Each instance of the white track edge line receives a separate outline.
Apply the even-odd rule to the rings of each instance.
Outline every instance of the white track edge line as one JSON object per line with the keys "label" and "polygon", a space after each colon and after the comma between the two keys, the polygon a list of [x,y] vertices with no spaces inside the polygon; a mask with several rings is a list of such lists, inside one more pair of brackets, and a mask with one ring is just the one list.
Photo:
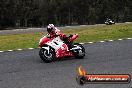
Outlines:
{"label": "white track edge line", "polygon": [[126,38],[128,39],[132,39],[132,38]]}
{"label": "white track edge line", "polygon": [[117,39],[121,41],[122,40],[124,39]]}
{"label": "white track edge line", "polygon": [[8,50],[10,52],[14,50]]}
{"label": "white track edge line", "polygon": [[109,40],[107,41],[113,42],[115,40]]}
{"label": "white track edge line", "polygon": [[[116,41],[114,40],[108,40],[104,41],[99,41],[100,43],[107,42],[107,41],[111,42]],[[88,43],[92,44],[93,43],[97,43],[95,42],[86,42],[84,43],[78,43],[80,44],[84,44]],[[10,52],[15,51],[13,50],[6,50]],[[130,40],[131,39],[132,39],[132,38],[125,38],[126,39]],[[27,48],[31,50],[35,48]],[[125,39],[117,39],[117,40],[121,40],[120,41]],[[19,51],[24,49],[17,49]],[[0,51],[0,53],[1,53],[5,51]]]}
{"label": "white track edge line", "polygon": [[31,50],[35,48],[27,48]]}
{"label": "white track edge line", "polygon": [[102,43],[106,41],[98,41]]}
{"label": "white track edge line", "polygon": [[20,50],[24,50],[22,49],[16,49],[20,51]]}

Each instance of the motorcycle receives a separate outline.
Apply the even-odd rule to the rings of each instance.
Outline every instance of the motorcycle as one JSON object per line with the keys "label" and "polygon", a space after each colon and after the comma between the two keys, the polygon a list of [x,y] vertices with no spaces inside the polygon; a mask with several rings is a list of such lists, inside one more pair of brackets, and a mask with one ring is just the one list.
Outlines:
{"label": "motorcycle", "polygon": [[107,25],[111,25],[116,23],[110,19],[106,20],[105,23]]}
{"label": "motorcycle", "polygon": [[40,48],[39,55],[42,60],[47,63],[51,62],[57,59],[61,59],[59,58],[63,59],[65,57],[74,57],[80,59],[82,59],[85,55],[85,49],[81,44],[77,43],[73,43],[73,42],[78,36],[78,34],[73,34],[75,35],[71,35],[68,37],[66,38],[69,40],[70,44],[73,44],[72,48],[69,48],[65,41],[60,38],[60,36],[51,37],[49,36],[45,36],[40,39],[39,44]]}

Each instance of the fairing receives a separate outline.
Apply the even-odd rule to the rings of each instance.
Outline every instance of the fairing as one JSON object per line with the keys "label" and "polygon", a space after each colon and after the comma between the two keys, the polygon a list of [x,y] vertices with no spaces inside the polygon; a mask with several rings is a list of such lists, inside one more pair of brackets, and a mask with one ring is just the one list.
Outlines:
{"label": "fairing", "polygon": [[[61,40],[61,39],[59,36],[51,39],[46,37],[41,38],[39,44],[40,47],[45,49],[49,51],[49,47],[48,49],[49,46],[53,48],[55,51],[55,58],[59,58],[66,57],[71,56],[69,57],[74,56],[73,51],[72,53],[69,49],[68,51],[68,46],[65,44],[63,40]],[[79,36],[76,34],[74,35],[68,40],[73,41]],[[48,46],[43,46],[43,45],[47,45]]]}

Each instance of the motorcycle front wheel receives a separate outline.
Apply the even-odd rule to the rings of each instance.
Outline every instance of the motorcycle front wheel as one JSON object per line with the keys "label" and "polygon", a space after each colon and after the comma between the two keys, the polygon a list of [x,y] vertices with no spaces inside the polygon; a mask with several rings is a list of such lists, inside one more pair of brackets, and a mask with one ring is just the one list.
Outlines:
{"label": "motorcycle front wheel", "polygon": [[39,55],[42,60],[47,63],[49,63],[53,61],[54,59],[54,52],[51,50],[50,49],[48,53],[48,50],[44,49],[41,48],[39,52]]}

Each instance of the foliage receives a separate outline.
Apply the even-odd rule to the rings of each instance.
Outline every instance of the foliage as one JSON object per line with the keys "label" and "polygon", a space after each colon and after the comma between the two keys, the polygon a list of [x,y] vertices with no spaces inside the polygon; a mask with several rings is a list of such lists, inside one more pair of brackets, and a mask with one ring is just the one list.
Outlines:
{"label": "foliage", "polygon": [[82,24],[86,24],[105,23],[103,22],[107,19],[105,18],[110,18],[116,21],[117,22],[132,21],[132,0],[0,0],[0,28],[11,27],[39,27],[44,26],[50,23],[53,23],[57,25],[69,25]]}

